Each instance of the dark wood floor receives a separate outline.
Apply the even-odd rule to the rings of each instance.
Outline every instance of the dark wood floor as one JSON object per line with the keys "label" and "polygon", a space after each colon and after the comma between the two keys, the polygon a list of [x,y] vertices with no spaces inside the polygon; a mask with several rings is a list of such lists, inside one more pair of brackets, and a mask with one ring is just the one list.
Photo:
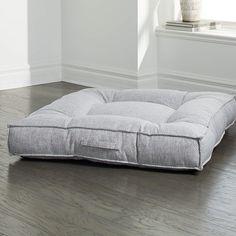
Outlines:
{"label": "dark wood floor", "polygon": [[9,156],[7,148],[7,122],[24,117],[39,108],[68,93],[81,89],[79,86],[65,83],[55,83],[40,86],[4,91],[0,91],[0,235],[20,236],[25,235],[80,235],[89,236],[94,235],[121,236],[143,236],[147,235],[160,236],[172,235],[177,236],[192,235],[215,236],[219,235],[230,236],[236,236],[236,126],[231,128],[220,145],[216,148],[212,160],[201,173],[191,172],[169,172],[102,165],[85,162],[64,162],[20,160],[20,158]]}

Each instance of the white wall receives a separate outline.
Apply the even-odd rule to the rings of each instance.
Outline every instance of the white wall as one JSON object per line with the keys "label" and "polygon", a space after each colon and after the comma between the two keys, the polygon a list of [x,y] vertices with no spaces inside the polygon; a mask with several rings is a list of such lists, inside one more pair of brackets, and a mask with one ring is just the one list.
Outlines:
{"label": "white wall", "polygon": [[61,59],[61,0],[28,0],[28,41],[29,63],[33,64],[56,64],[60,63]]}
{"label": "white wall", "polygon": [[63,0],[62,7],[63,17],[62,15],[63,31],[63,64],[71,64],[75,63],[79,65],[87,66],[104,67],[122,71],[123,70],[133,72],[136,68],[135,62],[136,44],[136,20],[137,14],[135,10],[136,8],[136,0],[83,0]]}
{"label": "white wall", "polygon": [[61,79],[60,71],[61,45],[61,0],[0,0],[0,68],[0,89],[19,87],[48,82],[57,81]]}
{"label": "white wall", "polygon": [[[167,31],[160,28],[157,33],[157,49],[156,54],[158,57],[157,69],[158,73],[158,88],[177,89],[191,91],[199,91],[206,90],[214,91],[231,92],[235,93],[236,89],[236,83],[235,79],[236,75],[235,65],[236,57],[236,51],[235,34],[223,30],[220,35],[209,32],[195,34],[191,34],[183,32],[173,31]],[[158,14],[159,24],[161,25],[168,20],[176,20],[181,18],[181,14],[179,2],[175,0],[163,0],[160,4]],[[203,16],[207,17],[214,13],[214,11],[210,12],[208,16],[203,10]],[[207,0],[204,4],[205,6],[211,2],[214,0]]]}
{"label": "white wall", "polygon": [[225,31],[225,35],[218,36],[210,32],[206,32],[195,34],[191,34],[182,32],[161,30],[161,29],[157,32],[158,44],[158,68],[159,78],[158,80],[160,88],[177,89],[191,91],[207,90],[214,91],[231,92],[235,93],[236,89],[236,83],[235,79],[236,75],[235,63],[236,59],[236,43],[233,36],[230,32]]}
{"label": "white wall", "polygon": [[157,48],[155,32],[156,26],[163,24],[167,20],[177,17],[178,13],[176,6],[179,4],[178,0],[74,0],[0,0],[0,24],[1,34],[0,41],[0,89],[57,81],[61,80],[61,70],[63,74],[63,80],[93,86],[122,88],[157,87]]}
{"label": "white wall", "polygon": [[[160,0],[138,0],[138,15],[137,19],[138,25],[138,33],[137,31],[138,45],[137,52],[138,56],[137,61],[138,83],[138,87],[152,87],[152,88],[157,86],[157,47],[155,31],[158,25],[159,21],[157,12],[160,5]],[[141,82],[144,81],[145,85]]]}
{"label": "white wall", "polygon": [[27,20],[27,0],[16,1],[18,0],[6,0],[8,1],[0,0],[0,34],[1,32],[0,39],[0,72],[11,69],[14,67],[21,67],[27,65],[28,61],[28,57],[27,42],[28,38],[27,33],[28,29]]}
{"label": "white wall", "polygon": [[164,25],[166,21],[178,20],[181,18],[180,5],[180,0],[159,0],[158,9],[157,8],[158,20],[158,24],[159,26],[163,26]]}
{"label": "white wall", "polygon": [[[159,5],[163,12],[167,2],[157,0],[81,0],[62,0],[63,56],[63,79],[67,81],[86,85],[124,88],[129,87],[151,87],[156,86],[157,76],[157,69],[156,41],[155,30],[159,20],[157,13]],[[166,16],[162,11],[162,19]]]}
{"label": "white wall", "polygon": [[[137,48],[137,1],[135,0],[73,0],[62,0],[62,7],[63,51],[64,80],[86,84],[103,85],[117,82],[117,85],[123,86],[118,79],[123,79],[123,82],[128,86],[132,85],[132,80],[137,72],[136,68]],[[97,77],[95,82],[93,76]],[[74,73],[72,73],[72,66]]]}

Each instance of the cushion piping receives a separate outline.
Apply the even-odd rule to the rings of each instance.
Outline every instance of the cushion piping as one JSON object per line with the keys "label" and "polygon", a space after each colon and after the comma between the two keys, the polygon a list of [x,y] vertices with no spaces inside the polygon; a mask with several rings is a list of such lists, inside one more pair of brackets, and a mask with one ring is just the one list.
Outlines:
{"label": "cushion piping", "polygon": [[194,137],[179,135],[160,134],[149,134],[141,132],[136,132],[120,130],[115,130],[107,129],[95,128],[77,127],[71,127],[65,128],[67,127],[48,126],[25,126],[9,125],[9,128],[43,128],[41,129],[46,128],[59,129],[68,130],[77,129],[90,130],[105,131],[114,132],[125,133],[136,134],[143,135],[151,137],[156,136],[173,137],[179,138],[183,138],[195,140],[200,140],[203,138],[201,137]]}
{"label": "cushion piping", "polygon": [[44,157],[48,157],[48,160],[55,158],[57,159],[60,158],[63,160],[70,160],[69,158],[74,158],[71,160],[76,160],[74,159],[77,158],[80,160],[84,158],[86,160],[98,162],[114,164],[126,164],[129,166],[134,166],[142,168],[143,167],[147,167],[156,169],[158,168],[162,169],[187,170],[196,170],[200,171],[203,169],[198,167],[200,166],[195,167],[177,166],[171,166],[157,165],[145,164],[141,164],[133,162],[122,161],[118,160],[109,160],[97,158],[87,157],[89,156],[77,155],[60,155],[42,154],[24,154],[14,153],[14,155],[18,155],[24,158],[31,157],[35,158]]}

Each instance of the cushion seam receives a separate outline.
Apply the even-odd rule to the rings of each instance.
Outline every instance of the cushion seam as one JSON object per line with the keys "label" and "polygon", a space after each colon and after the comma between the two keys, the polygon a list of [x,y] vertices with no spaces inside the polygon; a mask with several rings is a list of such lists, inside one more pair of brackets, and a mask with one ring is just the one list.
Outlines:
{"label": "cushion seam", "polygon": [[102,97],[103,101],[104,99],[104,104],[106,104],[110,102],[110,99],[102,92],[105,92],[98,89],[96,89],[97,94]]}
{"label": "cushion seam", "polygon": [[197,141],[199,152],[199,165],[198,165],[200,170],[201,168],[202,170],[202,155],[201,150],[200,139],[198,140]]}
{"label": "cushion seam", "polygon": [[184,96],[183,95],[183,99],[181,104],[176,110],[185,103],[185,99],[189,93],[190,92],[186,92]]}
{"label": "cushion seam", "polygon": [[[41,112],[46,111],[50,111],[58,113],[63,115],[67,117],[71,117],[69,116],[65,113],[59,110],[50,108],[51,109],[45,108],[46,109],[43,108],[39,110],[38,109],[38,113],[36,110],[35,114],[33,113],[28,117],[39,116],[37,115],[41,116],[39,115],[45,115],[45,114],[45,113],[41,113]],[[47,112],[46,115],[49,115],[48,114]]]}
{"label": "cushion seam", "polygon": [[195,140],[199,140],[203,138],[201,137],[194,137],[178,135],[160,134],[150,134],[139,132],[135,132],[120,130],[115,130],[107,129],[95,128],[77,127],[70,127],[64,128],[64,127],[46,126],[9,126],[9,128],[44,128],[60,129],[65,130],[79,129],[90,130],[105,131],[114,132],[127,133],[134,134],[143,135],[151,137],[154,136],[158,136],[170,137],[183,138]]}

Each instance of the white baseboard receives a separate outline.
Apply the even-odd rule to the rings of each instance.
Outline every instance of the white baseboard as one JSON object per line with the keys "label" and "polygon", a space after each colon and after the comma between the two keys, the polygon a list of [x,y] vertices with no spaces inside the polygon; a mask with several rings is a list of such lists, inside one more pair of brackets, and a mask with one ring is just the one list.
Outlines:
{"label": "white baseboard", "polygon": [[139,75],[137,82],[137,88],[142,89],[151,89],[158,88],[158,77],[156,73],[152,73],[154,74],[146,75]]}
{"label": "white baseboard", "polygon": [[116,88],[120,89],[129,88],[135,88],[136,86],[136,81],[134,77],[133,76],[129,76],[114,72],[106,71],[84,67],[68,65],[63,65],[62,68],[62,79],[64,82],[68,82],[77,84],[90,87],[107,88]]}
{"label": "white baseboard", "polygon": [[192,91],[218,91],[232,93],[236,93],[236,82],[225,78],[212,78],[207,76],[170,71],[163,71],[159,72],[157,81],[157,75],[153,73],[143,75],[125,74],[114,72],[74,66],[65,65],[61,67],[60,64],[54,64],[52,65],[37,65],[29,67],[9,69],[0,72],[0,90],[24,87],[55,82],[63,81],[82,85],[90,87],[123,89],[132,88],[157,88],[157,82],[158,84],[158,88],[174,89]]}
{"label": "white baseboard", "polygon": [[81,85],[90,87],[107,88],[123,89],[134,88],[157,88],[157,76],[155,73],[145,74],[139,75],[135,73],[111,70],[107,70],[95,68],[81,67],[83,66],[65,65],[61,66],[59,62],[58,64],[44,65],[38,65],[30,66],[26,65],[19,68],[9,68],[0,71],[0,90],[10,89],[30,86],[55,82],[62,81]]}
{"label": "white baseboard", "polygon": [[55,64],[51,65],[41,65],[29,66],[25,66],[21,68],[10,68],[4,71],[0,71],[0,90],[10,89],[24,87],[35,85],[43,84],[61,81],[61,68],[60,64]]}
{"label": "white baseboard", "polygon": [[159,88],[168,89],[173,89],[189,91],[214,91],[230,93],[236,93],[236,82],[233,81],[229,79],[224,78],[220,78],[202,75],[171,71],[162,71],[158,73],[158,86]]}
{"label": "white baseboard", "polygon": [[127,89],[134,88],[150,88],[157,87],[157,75],[154,73],[150,74],[140,75],[133,73],[122,73],[112,70],[107,71],[100,69],[96,68],[96,69],[82,66],[68,65],[62,65],[62,79],[63,81],[77,84],[90,87],[105,88]]}

